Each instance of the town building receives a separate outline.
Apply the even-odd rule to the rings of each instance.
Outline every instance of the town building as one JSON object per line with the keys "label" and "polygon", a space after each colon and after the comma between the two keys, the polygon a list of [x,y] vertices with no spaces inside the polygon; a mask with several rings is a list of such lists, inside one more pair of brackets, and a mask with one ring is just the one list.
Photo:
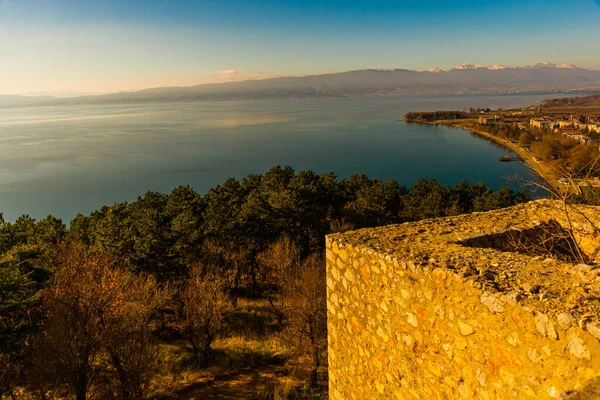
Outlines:
{"label": "town building", "polygon": [[479,123],[483,125],[494,125],[498,120],[498,116],[480,116],[479,119]]}
{"label": "town building", "polygon": [[589,137],[589,136],[578,134],[580,135],[570,135],[570,139],[571,138],[577,141],[581,144],[585,144],[590,145],[595,143],[595,140]]}
{"label": "town building", "polygon": [[530,125],[534,127],[536,127],[540,129],[547,129],[552,130],[554,127],[554,122],[548,118],[534,118],[530,120]]}
{"label": "town building", "polygon": [[564,120],[560,119],[555,121],[555,126],[557,125],[561,128],[567,127],[571,127],[573,126],[573,122],[570,120]]}

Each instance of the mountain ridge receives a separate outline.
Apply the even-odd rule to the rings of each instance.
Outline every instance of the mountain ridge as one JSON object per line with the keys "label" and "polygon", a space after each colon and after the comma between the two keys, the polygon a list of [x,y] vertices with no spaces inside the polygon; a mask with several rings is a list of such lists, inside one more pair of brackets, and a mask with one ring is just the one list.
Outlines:
{"label": "mountain ridge", "polygon": [[389,69],[366,69],[315,75],[283,77],[220,83],[209,83],[190,86],[149,88],[137,91],[63,98],[47,96],[0,96],[1,108],[53,105],[77,105],[159,102],[240,100],[378,96],[409,95],[476,94],[522,92],[540,92],[600,90],[600,71],[583,69],[570,64],[554,64],[546,62],[524,67],[513,67],[493,65],[461,64],[447,71],[434,67],[427,70]]}

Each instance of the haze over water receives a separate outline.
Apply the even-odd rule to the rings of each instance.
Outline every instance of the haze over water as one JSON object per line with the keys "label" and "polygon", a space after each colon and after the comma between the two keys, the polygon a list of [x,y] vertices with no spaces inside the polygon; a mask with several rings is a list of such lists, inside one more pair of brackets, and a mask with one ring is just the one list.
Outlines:
{"label": "haze over water", "polygon": [[168,192],[178,185],[191,185],[201,194],[230,177],[241,178],[252,173],[263,173],[275,165],[292,165],[296,170],[311,169],[319,173],[333,171],[340,177],[348,177],[354,173],[362,173],[372,178],[395,179],[401,184],[409,186],[422,177],[438,179],[441,183],[453,185],[463,180],[482,182],[495,190],[507,185],[506,176],[517,174],[530,179],[533,175],[528,167],[520,163],[500,163],[497,156],[507,154],[507,150],[489,141],[459,129],[412,124],[398,121],[405,112],[421,110],[460,109],[471,107],[510,108],[527,106],[556,95],[496,95],[492,96],[472,96],[356,98],[235,102],[53,107],[0,110],[0,209],[6,220],[13,220],[24,213],[39,219],[51,214],[69,221],[78,213],[86,214],[104,205],[133,200],[148,191]]}

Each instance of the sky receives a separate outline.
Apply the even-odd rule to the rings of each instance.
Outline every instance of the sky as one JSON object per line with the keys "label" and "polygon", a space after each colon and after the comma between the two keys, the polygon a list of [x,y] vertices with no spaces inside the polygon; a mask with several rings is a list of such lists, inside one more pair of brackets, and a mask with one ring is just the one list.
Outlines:
{"label": "sky", "polygon": [[201,83],[327,73],[367,68],[427,68],[435,66],[445,69],[463,63],[532,66],[538,62],[571,63],[581,67],[600,70],[600,0],[509,0],[505,1],[471,0],[444,1],[440,0],[391,1],[387,0],[287,0],[217,0],[0,0],[0,94],[47,94],[65,96],[77,93],[102,93],[165,86],[187,86]]}

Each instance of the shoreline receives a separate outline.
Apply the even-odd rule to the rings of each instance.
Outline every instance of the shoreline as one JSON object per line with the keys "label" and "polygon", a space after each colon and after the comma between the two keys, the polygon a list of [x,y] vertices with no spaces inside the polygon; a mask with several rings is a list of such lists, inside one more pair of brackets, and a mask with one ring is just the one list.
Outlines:
{"label": "shoreline", "polygon": [[[557,181],[556,173],[550,165],[543,161],[537,161],[531,153],[525,150],[517,144],[501,138],[492,135],[487,132],[480,130],[470,126],[463,125],[460,120],[440,120],[431,122],[425,121],[408,121],[406,122],[434,125],[441,125],[449,127],[458,128],[462,129],[491,140],[500,145],[515,153],[521,158],[523,163],[533,170],[539,177],[553,187],[558,188],[560,187]],[[476,120],[465,120],[471,122]]]}

